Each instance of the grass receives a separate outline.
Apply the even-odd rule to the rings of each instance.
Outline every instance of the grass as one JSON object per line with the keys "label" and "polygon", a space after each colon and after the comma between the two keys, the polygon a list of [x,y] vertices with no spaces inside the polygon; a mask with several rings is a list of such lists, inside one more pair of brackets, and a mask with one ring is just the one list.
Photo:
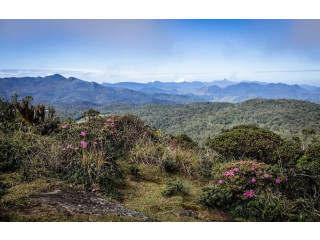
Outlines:
{"label": "grass", "polygon": [[[197,204],[197,199],[201,192],[203,185],[201,182],[179,175],[168,174],[156,167],[142,164],[139,165],[140,170],[138,179],[129,174],[129,168],[125,162],[122,162],[121,165],[125,170],[127,174],[127,187],[125,190],[125,195],[123,205],[128,208],[142,213],[148,216],[154,221],[175,222],[206,221],[218,221],[225,220],[228,216],[223,216],[221,212],[213,212]],[[169,198],[163,197],[162,192],[166,185],[166,182],[177,178],[184,183],[184,184],[189,190],[189,194],[186,196],[173,196]]]}

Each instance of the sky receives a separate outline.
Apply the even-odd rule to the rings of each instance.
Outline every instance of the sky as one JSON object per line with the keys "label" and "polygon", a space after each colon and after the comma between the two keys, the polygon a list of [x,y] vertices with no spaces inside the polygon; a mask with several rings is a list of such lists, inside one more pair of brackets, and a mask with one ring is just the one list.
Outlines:
{"label": "sky", "polygon": [[0,20],[0,77],[43,76],[58,73],[67,77],[73,76],[88,81],[105,82],[111,83],[129,81],[141,82],[162,81],[210,81],[226,79],[234,81],[248,81],[281,82],[289,84],[307,84],[320,86],[320,20]]}

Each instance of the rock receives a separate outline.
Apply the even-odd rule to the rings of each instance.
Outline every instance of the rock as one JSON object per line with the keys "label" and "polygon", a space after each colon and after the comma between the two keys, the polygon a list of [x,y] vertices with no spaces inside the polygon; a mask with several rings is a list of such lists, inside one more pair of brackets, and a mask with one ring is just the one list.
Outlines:
{"label": "rock", "polygon": [[30,197],[31,203],[54,206],[54,207],[59,208],[71,215],[79,213],[88,214],[104,214],[111,213],[120,216],[132,217],[141,219],[146,221],[150,221],[150,218],[140,213],[126,208],[119,204],[106,200],[102,198],[98,197],[93,193],[83,191],[79,191],[71,188],[67,188],[65,189],[57,189],[51,192],[38,194],[35,194]]}

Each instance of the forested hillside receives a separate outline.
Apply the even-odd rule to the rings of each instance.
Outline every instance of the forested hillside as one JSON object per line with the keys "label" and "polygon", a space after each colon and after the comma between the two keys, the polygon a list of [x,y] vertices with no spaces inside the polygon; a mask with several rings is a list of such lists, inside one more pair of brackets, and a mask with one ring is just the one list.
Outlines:
{"label": "forested hillside", "polygon": [[320,132],[320,105],[304,101],[281,99],[276,100],[254,99],[235,104],[225,103],[195,103],[182,105],[174,104],[168,104],[130,105],[126,105],[108,106],[100,109],[101,113],[115,113],[119,114],[128,113],[138,116],[151,126],[164,131],[175,135],[184,133],[188,135],[193,139],[202,143],[210,136],[215,136],[223,129],[232,127],[241,124],[252,124],[275,131],[285,138],[289,138],[296,134],[301,135],[302,129],[311,128]]}

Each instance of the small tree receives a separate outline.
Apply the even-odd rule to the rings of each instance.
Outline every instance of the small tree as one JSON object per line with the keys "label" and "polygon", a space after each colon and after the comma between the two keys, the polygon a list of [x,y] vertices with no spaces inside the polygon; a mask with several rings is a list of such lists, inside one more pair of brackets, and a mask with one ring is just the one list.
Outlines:
{"label": "small tree", "polygon": [[100,112],[99,111],[92,108],[89,109],[83,113],[83,117],[87,117],[89,121],[92,119],[98,118],[96,117],[99,116]]}

